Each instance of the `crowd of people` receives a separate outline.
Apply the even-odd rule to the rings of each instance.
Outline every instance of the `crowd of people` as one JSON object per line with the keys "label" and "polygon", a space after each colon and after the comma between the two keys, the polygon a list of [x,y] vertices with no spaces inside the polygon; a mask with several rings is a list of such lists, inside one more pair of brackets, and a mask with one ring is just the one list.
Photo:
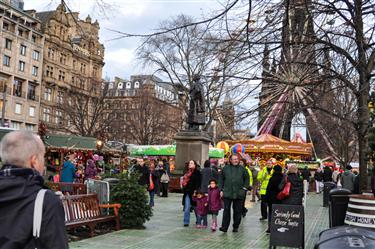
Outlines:
{"label": "crowd of people", "polygon": [[355,194],[360,194],[360,183],[359,185],[360,176],[356,170],[353,170],[352,166],[348,165],[343,169],[337,168],[333,170],[332,167],[326,166],[322,169],[318,168],[314,175],[315,184],[316,188],[316,193],[321,193],[325,182],[333,182],[336,186],[344,188],[349,190]]}
{"label": "crowd of people", "polygon": [[[259,173],[251,163],[238,155],[231,155],[228,161],[223,165],[218,165],[212,164],[207,160],[204,164],[204,168],[200,169],[199,165],[193,160],[189,161],[186,166],[186,171],[181,180],[181,185],[183,192],[182,204],[184,208],[183,225],[187,228],[190,224],[190,216],[192,212],[195,214],[195,224],[198,229],[207,228],[208,225],[207,216],[211,214],[211,230],[216,231],[218,226],[217,217],[218,213],[223,209],[223,217],[219,230],[223,232],[227,232],[231,221],[231,210],[233,210],[233,220],[232,224],[233,232],[238,232],[242,217],[246,216],[245,200],[250,190],[254,198],[257,195],[261,201],[261,215],[260,220],[268,220],[270,223],[272,206],[274,204],[284,203],[290,205],[302,205],[303,193],[303,180],[298,173],[297,166],[290,166],[286,174],[283,173],[283,168],[279,165],[271,161]],[[278,195],[282,190],[287,181],[291,186],[288,197],[279,200]]]}

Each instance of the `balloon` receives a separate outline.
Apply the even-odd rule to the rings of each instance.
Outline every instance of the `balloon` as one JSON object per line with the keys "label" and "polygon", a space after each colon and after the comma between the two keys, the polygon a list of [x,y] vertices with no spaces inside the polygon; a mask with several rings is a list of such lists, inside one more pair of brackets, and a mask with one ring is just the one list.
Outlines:
{"label": "balloon", "polygon": [[218,148],[223,149],[225,154],[227,154],[229,151],[229,147],[228,143],[224,142],[226,141],[222,141],[218,143],[217,142],[216,148]]}
{"label": "balloon", "polygon": [[231,149],[232,154],[243,153],[245,152],[245,147],[241,144],[238,143],[234,145]]}
{"label": "balloon", "polygon": [[96,154],[94,154],[93,158],[96,162],[97,161],[101,158]]}
{"label": "balloon", "polygon": [[100,161],[103,161],[104,159],[103,155],[102,157],[101,155],[99,158]]}

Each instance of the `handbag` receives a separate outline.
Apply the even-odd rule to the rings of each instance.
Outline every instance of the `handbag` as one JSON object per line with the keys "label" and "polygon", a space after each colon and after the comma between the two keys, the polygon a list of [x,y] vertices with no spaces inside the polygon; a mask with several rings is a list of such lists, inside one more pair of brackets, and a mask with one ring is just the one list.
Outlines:
{"label": "handbag", "polygon": [[283,189],[278,193],[276,197],[278,200],[282,200],[286,198],[290,195],[291,182],[287,180],[289,179],[287,178],[289,177],[285,176],[285,183]]}
{"label": "handbag", "polygon": [[148,187],[149,191],[155,190],[154,189],[155,186],[152,178],[152,174],[149,175],[149,180],[150,184],[149,185],[149,189]]}
{"label": "handbag", "polygon": [[164,173],[161,177],[160,181],[163,183],[167,183],[171,180],[170,179],[167,173]]}

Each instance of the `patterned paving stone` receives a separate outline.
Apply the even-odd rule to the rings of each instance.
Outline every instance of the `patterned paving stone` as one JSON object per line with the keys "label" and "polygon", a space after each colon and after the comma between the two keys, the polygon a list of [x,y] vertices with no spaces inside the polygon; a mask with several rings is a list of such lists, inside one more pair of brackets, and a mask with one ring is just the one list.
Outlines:
{"label": "patterned paving stone", "polygon": [[[185,228],[182,224],[183,217],[180,194],[170,194],[169,198],[156,198],[154,214],[150,221],[146,223],[146,229],[142,230],[123,230],[76,242],[70,243],[71,248],[89,249],[93,248],[110,249],[125,249],[129,248],[134,249],[197,249],[201,248],[208,249],[213,249],[250,248],[259,249],[268,248],[269,236],[264,232],[267,228],[267,222],[259,221],[260,213],[259,203],[254,203],[247,201],[246,205],[249,209],[247,216],[243,219],[238,233],[232,233],[230,228],[226,234],[219,232],[212,232],[208,229],[196,229],[193,224],[195,218],[191,216],[191,223],[190,227]],[[305,211],[305,236],[306,248],[313,248],[318,238],[319,233],[328,227],[328,209],[322,207],[322,195],[308,194],[307,207]],[[221,225],[221,213],[218,218]]]}

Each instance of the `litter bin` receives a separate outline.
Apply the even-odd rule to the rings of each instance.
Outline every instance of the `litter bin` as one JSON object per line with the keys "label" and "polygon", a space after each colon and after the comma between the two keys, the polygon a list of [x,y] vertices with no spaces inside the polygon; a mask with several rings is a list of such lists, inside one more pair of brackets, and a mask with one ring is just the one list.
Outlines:
{"label": "litter bin", "polygon": [[356,248],[367,249],[371,249],[375,248],[375,231],[370,229],[358,227],[346,226],[341,226],[337,227],[331,228],[320,233],[319,237],[319,241],[315,244],[314,249],[330,249],[334,248],[347,249]]}
{"label": "litter bin", "polygon": [[338,189],[339,188],[335,188],[329,191],[329,228],[333,227],[340,226],[344,225],[344,222],[348,205],[349,200],[349,196],[351,193],[351,191],[347,189],[342,188]]}
{"label": "litter bin", "polygon": [[336,184],[333,182],[324,182],[323,193],[323,207],[328,207],[329,203],[329,194],[330,190],[336,187]]}

